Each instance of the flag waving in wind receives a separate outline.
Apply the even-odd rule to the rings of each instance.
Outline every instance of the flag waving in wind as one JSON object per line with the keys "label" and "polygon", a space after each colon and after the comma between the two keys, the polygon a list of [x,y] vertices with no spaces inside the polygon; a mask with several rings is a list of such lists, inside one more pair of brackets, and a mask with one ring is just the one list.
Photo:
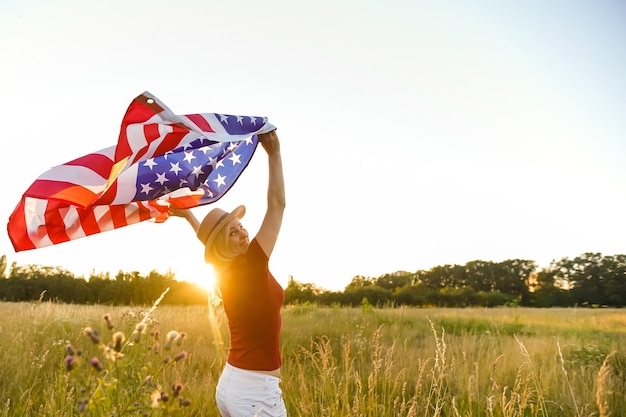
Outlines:
{"label": "flag waving in wind", "polygon": [[188,208],[215,202],[230,189],[250,161],[258,144],[257,134],[265,133],[275,129],[264,117],[239,116],[211,113],[176,115],[154,96],[146,91],[132,101],[123,119],[117,145],[86,155],[50,169],[37,178],[27,190],[9,218],[7,230],[16,252],[49,246],[148,220],[163,221],[167,218],[169,206]]}

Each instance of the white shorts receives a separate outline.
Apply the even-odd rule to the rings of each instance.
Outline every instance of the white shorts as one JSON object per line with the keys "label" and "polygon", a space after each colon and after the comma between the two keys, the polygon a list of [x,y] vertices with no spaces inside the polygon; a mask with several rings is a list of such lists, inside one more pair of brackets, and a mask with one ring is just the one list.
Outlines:
{"label": "white shorts", "polygon": [[238,368],[227,363],[219,379],[216,390],[216,402],[222,417],[287,417],[285,405],[282,396],[282,392],[279,386],[280,379],[270,375]]}

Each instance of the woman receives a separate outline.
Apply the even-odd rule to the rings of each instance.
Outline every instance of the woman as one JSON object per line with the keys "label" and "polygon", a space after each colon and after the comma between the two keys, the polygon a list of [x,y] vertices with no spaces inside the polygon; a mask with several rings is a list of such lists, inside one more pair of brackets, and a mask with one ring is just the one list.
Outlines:
{"label": "woman", "polygon": [[211,210],[200,224],[190,210],[175,210],[174,214],[184,217],[188,220],[205,246],[205,260],[214,267],[230,329],[230,347],[227,363],[218,382],[216,392],[217,405],[223,417],[264,416],[286,416],[286,410],[279,385],[281,361],[279,343],[281,323],[280,310],[284,300],[284,291],[269,271],[268,262],[274,248],[282,222],[285,205],[285,191],[279,140],[275,131],[259,135],[259,141],[268,155],[269,174],[266,212],[261,227],[251,242],[247,230],[239,223],[245,212],[245,206],[240,206],[229,213],[218,208]]}

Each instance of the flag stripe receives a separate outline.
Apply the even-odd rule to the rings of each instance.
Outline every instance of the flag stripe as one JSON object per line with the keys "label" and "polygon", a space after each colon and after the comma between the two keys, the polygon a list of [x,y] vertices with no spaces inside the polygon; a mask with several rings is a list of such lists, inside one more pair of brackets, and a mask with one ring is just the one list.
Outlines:
{"label": "flag stripe", "polygon": [[58,208],[54,210],[47,210],[44,215],[46,224],[50,226],[47,227],[47,233],[52,243],[52,244],[56,244],[65,242],[69,240],[69,237],[66,231],[65,224]]}
{"label": "flag stripe", "polygon": [[197,126],[203,132],[214,132],[213,128],[211,126],[208,122],[206,118],[199,114],[189,114],[191,115],[186,115],[187,118]]}
{"label": "flag stripe", "polygon": [[106,178],[113,163],[112,155],[108,155],[107,153],[111,153],[114,149],[114,147],[110,147],[99,152],[97,152],[78,158],[63,165],[54,168],[65,168],[66,166],[70,166],[78,168],[83,167],[87,167],[93,171],[94,173],[102,178]]}

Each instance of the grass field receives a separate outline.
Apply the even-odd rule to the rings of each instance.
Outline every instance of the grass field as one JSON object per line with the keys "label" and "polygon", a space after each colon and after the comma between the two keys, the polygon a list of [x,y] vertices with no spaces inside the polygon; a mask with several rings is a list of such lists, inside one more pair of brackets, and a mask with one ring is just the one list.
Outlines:
{"label": "grass field", "polygon": [[[283,369],[282,389],[290,416],[601,416],[626,416],[626,310],[602,309],[421,309],[327,308],[303,305],[284,308],[282,341]],[[223,312],[203,306],[187,307],[159,306],[148,315],[148,308],[67,305],[47,303],[0,303],[0,416],[147,415],[218,416],[214,398],[215,385],[225,361],[228,333]],[[124,332],[124,339],[118,334],[117,351],[113,339],[117,331]],[[105,314],[114,327],[108,328]]]}

